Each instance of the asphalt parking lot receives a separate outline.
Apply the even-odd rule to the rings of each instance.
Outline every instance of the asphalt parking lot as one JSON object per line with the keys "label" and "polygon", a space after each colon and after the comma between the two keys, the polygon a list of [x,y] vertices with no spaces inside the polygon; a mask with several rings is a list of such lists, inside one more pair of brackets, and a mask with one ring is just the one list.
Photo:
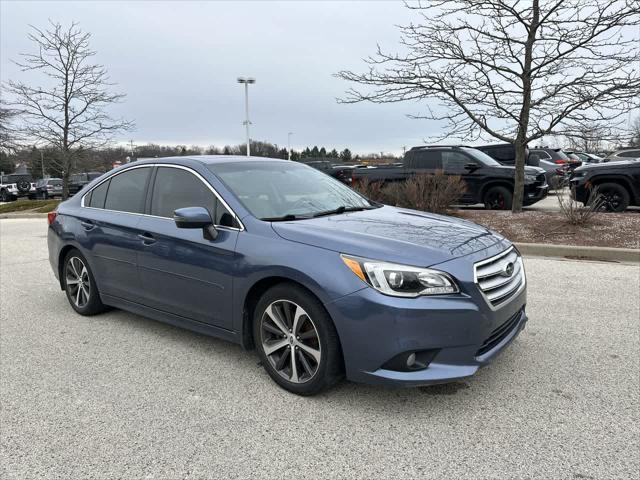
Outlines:
{"label": "asphalt parking lot", "polygon": [[299,398],[277,388],[258,364],[255,355],[237,346],[115,310],[90,319],[76,315],[57,286],[47,260],[45,219],[0,220],[0,477],[8,479],[45,478],[125,478],[129,479],[256,478],[561,478],[574,479],[637,478],[640,473],[640,267],[636,265],[526,258],[529,287],[529,325],[511,348],[475,377],[449,385],[401,390],[384,389],[344,382],[333,390],[313,398]]}

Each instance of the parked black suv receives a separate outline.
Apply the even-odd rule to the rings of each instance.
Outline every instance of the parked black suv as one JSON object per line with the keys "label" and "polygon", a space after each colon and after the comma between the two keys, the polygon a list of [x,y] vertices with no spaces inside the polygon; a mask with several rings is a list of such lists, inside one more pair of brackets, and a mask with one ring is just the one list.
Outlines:
{"label": "parked black suv", "polygon": [[[498,144],[479,146],[474,147],[490,156],[503,165],[508,165],[515,166],[515,149],[514,145],[507,143],[502,144]],[[529,153],[530,153],[528,147],[525,151],[526,165],[538,167],[539,165],[539,159],[535,156],[530,156]]]}
{"label": "parked black suv", "polygon": [[[502,165],[482,151],[467,146],[430,146],[426,147],[414,147],[405,154],[403,165],[362,169],[356,169],[352,171],[353,182],[365,180],[372,182],[389,182],[405,180],[412,175],[420,173],[435,173],[440,170],[449,175],[458,175],[464,180],[467,188],[461,202],[467,204],[483,203],[487,209],[511,209],[513,197],[515,167]],[[548,186],[543,169],[536,167],[525,167],[524,205],[531,205],[547,196]]]}
{"label": "parked black suv", "polygon": [[597,187],[597,193],[603,196],[604,206],[608,211],[621,212],[631,205],[640,207],[640,162],[631,160],[586,165],[578,168],[570,176],[570,183],[572,194],[577,201],[587,204],[592,188]]}

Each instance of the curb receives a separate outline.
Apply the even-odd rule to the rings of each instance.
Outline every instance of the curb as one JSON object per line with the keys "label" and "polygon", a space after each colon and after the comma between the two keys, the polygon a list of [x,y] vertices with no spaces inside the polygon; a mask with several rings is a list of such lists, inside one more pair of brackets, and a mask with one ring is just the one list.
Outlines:
{"label": "curb", "polygon": [[519,251],[524,255],[551,257],[562,257],[581,260],[592,260],[640,263],[640,249],[624,248],[617,248],[586,246],[558,245],[548,244],[523,243],[514,243]]}
{"label": "curb", "polygon": [[16,212],[18,213],[8,213],[0,214],[0,219],[13,219],[46,218],[48,213],[36,213],[30,212],[32,213],[26,212],[22,213]]}

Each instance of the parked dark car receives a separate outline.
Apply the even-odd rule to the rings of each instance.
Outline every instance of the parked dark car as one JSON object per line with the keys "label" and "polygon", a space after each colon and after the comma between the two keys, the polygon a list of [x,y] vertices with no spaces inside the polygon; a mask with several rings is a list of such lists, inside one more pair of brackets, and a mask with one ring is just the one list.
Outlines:
{"label": "parked dark car", "polygon": [[631,160],[586,165],[578,168],[571,174],[570,183],[572,194],[576,200],[586,204],[589,200],[592,189],[597,188],[597,193],[602,196],[604,202],[603,206],[607,211],[621,212],[631,205],[640,207],[640,162]]}
{"label": "parked dark car", "polygon": [[43,199],[52,198],[58,196],[62,196],[63,192],[62,183],[62,179],[58,178],[50,178],[46,179],[42,179],[36,182],[36,197]]}
{"label": "parked dark car", "polygon": [[[471,376],[507,347],[525,326],[526,283],[522,257],[510,242],[482,226],[450,217],[386,206],[372,202],[331,177],[297,162],[252,157],[200,156],[148,160],[129,164],[103,175],[49,215],[48,242],[50,264],[73,309],[81,315],[95,315],[109,305],[257,349],[262,364],[274,381],[291,392],[308,396],[330,386],[345,375],[349,380],[384,385],[413,386],[454,381]],[[211,382],[225,381],[211,369]]]}
{"label": "parked dark car", "polygon": [[71,174],[69,181],[69,194],[70,196],[74,195],[82,189],[86,185],[93,180],[101,176],[103,174],[100,172],[84,172],[84,173]]}
{"label": "parked dark car", "polygon": [[19,198],[35,198],[36,192],[35,184],[30,174],[9,174],[0,176],[0,201],[5,202],[13,201]]}
{"label": "parked dark car", "polygon": [[[405,154],[403,166],[380,167],[371,169],[358,169],[353,171],[353,183],[365,180],[372,182],[386,182],[403,181],[413,175],[421,173],[433,174],[442,170],[445,174],[460,176],[466,184],[466,191],[460,202],[466,204],[474,204],[483,203],[487,209],[511,209],[513,197],[515,167],[502,165],[482,151],[467,146],[426,146],[412,148]],[[537,167],[525,167],[524,205],[531,205],[547,196],[549,186],[547,184],[544,170]]]}
{"label": "parked dark car", "polygon": [[542,148],[531,148],[529,156],[541,160],[545,160],[560,165],[566,165],[571,170],[573,170],[581,165],[582,161],[571,158],[560,148],[551,148],[546,147]]}
{"label": "parked dark car", "polygon": [[[503,165],[508,165],[515,166],[515,148],[512,144],[506,143],[504,144],[496,144],[480,146],[476,146],[474,147],[490,156]],[[526,159],[525,164],[531,166],[539,167],[539,159],[535,157],[530,157],[528,147],[525,151],[525,157]]]}

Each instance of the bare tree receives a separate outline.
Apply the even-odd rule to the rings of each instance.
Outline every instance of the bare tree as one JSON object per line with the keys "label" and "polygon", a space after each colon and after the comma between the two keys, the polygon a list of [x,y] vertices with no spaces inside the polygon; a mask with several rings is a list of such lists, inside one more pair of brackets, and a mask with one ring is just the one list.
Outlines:
{"label": "bare tree", "polygon": [[535,0],[529,1],[493,0],[434,0],[406,6],[419,14],[421,22],[400,27],[402,53],[387,53],[378,46],[377,53],[366,60],[369,67],[363,74],[342,70],[336,76],[363,85],[364,89],[350,89],[341,101],[346,103],[366,101],[384,103],[432,99],[438,101],[438,106],[427,106],[426,112],[413,117],[447,122],[447,135],[472,141],[487,133],[497,139],[514,144],[516,151],[516,169],[513,211],[521,211],[524,179],[525,148],[530,142],[551,134],[561,134],[578,122],[615,120],[627,110],[640,88],[640,76],[634,64],[640,57],[637,25],[640,13],[638,0]]}
{"label": "bare tree", "polygon": [[15,152],[20,145],[20,135],[16,128],[15,123],[21,111],[9,107],[3,97],[0,97],[0,153],[7,154]]}
{"label": "bare tree", "polygon": [[13,104],[22,111],[22,129],[25,136],[41,144],[53,146],[60,151],[64,198],[68,197],[68,180],[74,165],[74,158],[84,149],[104,146],[118,132],[132,128],[131,123],[121,119],[113,119],[106,111],[109,106],[120,101],[125,95],[110,92],[111,83],[106,70],[102,65],[90,63],[95,53],[89,46],[90,34],[82,32],[74,22],[66,30],[61,24],[51,22],[50,28],[44,31],[34,27],[29,39],[35,44],[37,54],[22,54],[22,61],[15,63],[25,71],[40,71],[47,85],[43,86],[32,86],[25,83],[9,81],[9,90],[15,98]]}
{"label": "bare tree", "polygon": [[640,147],[640,116],[637,116],[634,120],[631,125],[631,133],[630,137],[629,146],[634,147]]}

